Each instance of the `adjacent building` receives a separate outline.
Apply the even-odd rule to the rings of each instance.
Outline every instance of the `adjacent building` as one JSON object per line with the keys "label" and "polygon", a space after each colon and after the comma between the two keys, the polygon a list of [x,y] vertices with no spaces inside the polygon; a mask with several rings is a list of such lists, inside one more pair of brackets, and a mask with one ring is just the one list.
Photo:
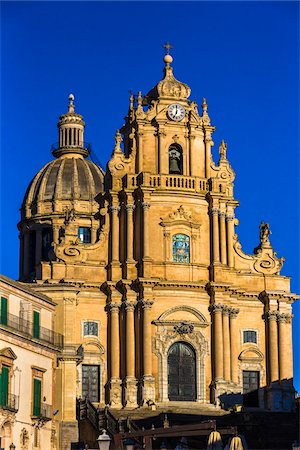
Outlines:
{"label": "adjacent building", "polygon": [[48,450],[56,449],[55,402],[54,396],[55,378],[55,371],[58,355],[62,346],[62,336],[54,332],[54,324],[55,304],[49,297],[31,290],[28,286],[10,279],[4,276],[0,276],[0,292],[1,296],[0,305],[1,310],[0,327],[0,448],[7,450],[12,443],[19,449],[39,449]]}

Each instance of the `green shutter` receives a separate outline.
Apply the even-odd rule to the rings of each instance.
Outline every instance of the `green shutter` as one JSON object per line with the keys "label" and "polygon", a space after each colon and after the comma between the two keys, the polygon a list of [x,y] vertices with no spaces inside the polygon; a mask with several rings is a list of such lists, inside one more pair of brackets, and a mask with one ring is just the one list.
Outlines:
{"label": "green shutter", "polygon": [[1,324],[6,325],[7,325],[7,298],[1,297]]}
{"label": "green shutter", "polygon": [[0,398],[0,402],[1,406],[7,406],[8,404],[8,392],[9,374],[9,370],[7,367],[3,367],[2,365],[2,373],[0,379],[0,385],[1,389],[0,391],[1,395]]}
{"label": "green shutter", "polygon": [[40,316],[39,312],[35,311],[33,313],[33,337],[39,339],[40,337]]}
{"label": "green shutter", "polygon": [[34,378],[34,384],[33,403],[33,416],[38,417],[41,415],[41,380],[39,379]]}

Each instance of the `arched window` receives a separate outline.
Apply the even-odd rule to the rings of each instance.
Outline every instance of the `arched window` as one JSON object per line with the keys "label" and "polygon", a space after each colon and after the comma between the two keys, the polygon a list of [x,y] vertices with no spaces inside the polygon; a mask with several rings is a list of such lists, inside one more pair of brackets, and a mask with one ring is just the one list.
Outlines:
{"label": "arched window", "polygon": [[171,174],[175,174],[182,175],[183,173],[182,153],[182,149],[180,145],[176,144],[172,144],[169,148],[169,173]]}
{"label": "arched window", "polygon": [[170,401],[196,401],[196,359],[194,349],[189,344],[182,342],[175,342],[170,348],[168,354],[168,397]]}
{"label": "arched window", "polygon": [[173,236],[173,246],[172,244],[173,260],[174,262],[185,263],[189,263],[190,261],[190,237],[184,234],[177,234]]}

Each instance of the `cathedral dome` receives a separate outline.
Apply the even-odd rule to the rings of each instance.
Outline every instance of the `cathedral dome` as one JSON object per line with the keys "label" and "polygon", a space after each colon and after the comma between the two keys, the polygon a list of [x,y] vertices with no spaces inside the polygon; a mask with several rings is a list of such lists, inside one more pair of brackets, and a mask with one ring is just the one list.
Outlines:
{"label": "cathedral dome", "polygon": [[24,197],[23,205],[26,209],[31,211],[31,215],[38,213],[38,207],[41,203],[67,200],[71,201],[78,200],[86,200],[90,201],[94,200],[97,195],[103,191],[103,183],[104,175],[103,170],[91,161],[74,154],[67,157],[61,157],[46,164],[33,179]]}
{"label": "cathedral dome", "polygon": [[22,205],[22,219],[27,219],[37,214],[47,215],[56,212],[62,212],[64,208],[70,206],[76,210],[88,213],[93,212],[82,203],[86,201],[93,203],[97,195],[103,191],[104,171],[98,166],[87,158],[90,152],[90,146],[83,141],[83,133],[85,124],[81,115],[74,112],[73,96],[72,93],[69,97],[69,105],[68,112],[60,116],[58,124],[59,134],[59,140],[58,144],[52,146],[52,153],[56,158],[44,166],[36,175],[31,182],[26,192]]}

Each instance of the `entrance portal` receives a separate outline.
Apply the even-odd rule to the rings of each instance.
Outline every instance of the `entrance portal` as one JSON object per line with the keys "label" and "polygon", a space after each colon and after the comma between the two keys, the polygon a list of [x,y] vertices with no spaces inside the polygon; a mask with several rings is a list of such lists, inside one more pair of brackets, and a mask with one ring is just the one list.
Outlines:
{"label": "entrance portal", "polygon": [[175,342],[170,348],[168,354],[168,397],[170,401],[196,401],[196,374],[195,353],[192,347],[188,344],[181,342]]}

